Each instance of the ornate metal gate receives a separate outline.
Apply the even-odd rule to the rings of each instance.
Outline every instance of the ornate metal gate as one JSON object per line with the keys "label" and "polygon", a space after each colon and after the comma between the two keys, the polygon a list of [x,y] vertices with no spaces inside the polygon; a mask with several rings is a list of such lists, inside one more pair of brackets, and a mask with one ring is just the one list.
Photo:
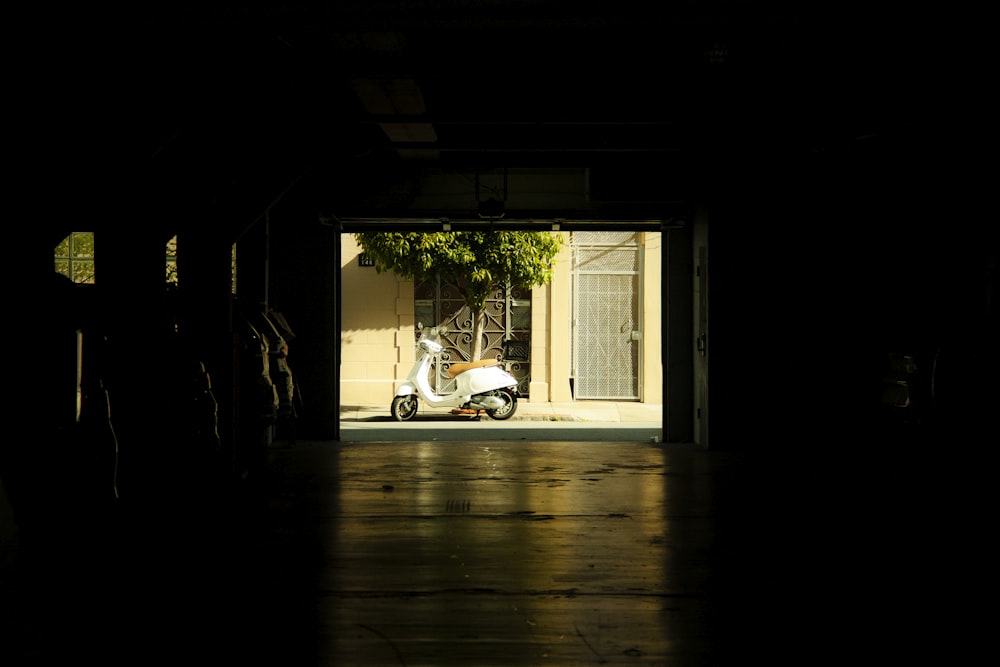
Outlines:
{"label": "ornate metal gate", "polygon": [[635,232],[586,232],[572,234],[573,267],[573,327],[572,362],[574,397],[582,399],[639,400],[641,335],[640,286],[640,254]]}
{"label": "ornate metal gate", "polygon": [[[454,391],[455,381],[448,377],[447,370],[451,363],[470,361],[473,324],[470,311],[456,287],[437,280],[417,282],[414,287],[415,303],[414,321],[425,326],[445,326],[449,332],[440,340],[445,348],[432,369],[430,382],[438,394]],[[482,358],[501,358],[504,353],[504,342],[510,340],[530,342],[531,291],[513,289],[496,289],[487,301],[486,320],[483,331]],[[518,391],[521,396],[529,396],[530,364],[529,360],[517,361],[508,359],[506,366],[518,381]],[[421,333],[416,330],[416,339]]]}

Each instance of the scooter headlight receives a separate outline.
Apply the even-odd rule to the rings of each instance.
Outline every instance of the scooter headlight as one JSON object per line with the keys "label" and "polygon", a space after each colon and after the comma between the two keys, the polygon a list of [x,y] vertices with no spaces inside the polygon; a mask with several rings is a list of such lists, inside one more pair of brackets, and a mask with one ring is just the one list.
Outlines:
{"label": "scooter headlight", "polygon": [[429,340],[420,340],[420,346],[424,349],[432,353],[437,353],[443,350],[443,347],[439,344],[433,341]]}

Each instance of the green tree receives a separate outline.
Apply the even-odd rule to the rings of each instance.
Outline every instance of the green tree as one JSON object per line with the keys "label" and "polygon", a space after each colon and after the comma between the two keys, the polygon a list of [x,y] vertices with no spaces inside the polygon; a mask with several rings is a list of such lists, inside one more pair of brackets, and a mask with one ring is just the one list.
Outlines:
{"label": "green tree", "polygon": [[528,289],[549,283],[552,278],[555,259],[562,245],[562,237],[548,232],[501,231],[497,232],[368,232],[355,234],[355,238],[365,254],[374,262],[378,273],[390,271],[402,277],[419,280],[437,277],[457,286],[471,312],[473,323],[473,347],[470,358],[478,359],[482,352],[482,332],[485,321],[485,302],[494,287],[517,287]]}

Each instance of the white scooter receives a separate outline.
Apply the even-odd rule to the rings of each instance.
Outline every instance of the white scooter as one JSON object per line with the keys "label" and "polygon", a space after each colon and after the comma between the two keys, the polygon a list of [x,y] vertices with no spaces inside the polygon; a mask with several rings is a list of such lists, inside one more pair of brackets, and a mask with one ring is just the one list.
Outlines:
{"label": "white scooter", "polygon": [[471,362],[451,363],[447,370],[448,376],[457,380],[454,392],[444,395],[437,395],[430,386],[429,373],[433,360],[444,348],[437,340],[441,334],[448,331],[444,328],[421,328],[422,332],[418,344],[418,356],[405,381],[397,390],[391,404],[391,415],[398,421],[410,421],[416,416],[419,398],[431,407],[455,407],[485,411],[487,415],[496,420],[506,420],[515,413],[517,405],[517,380],[495,359],[487,359]]}

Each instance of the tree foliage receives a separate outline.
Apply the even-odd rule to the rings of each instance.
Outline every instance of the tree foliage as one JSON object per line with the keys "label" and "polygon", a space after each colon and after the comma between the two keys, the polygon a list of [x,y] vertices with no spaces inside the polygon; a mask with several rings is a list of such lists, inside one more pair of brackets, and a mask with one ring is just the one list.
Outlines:
{"label": "tree foliage", "polygon": [[[420,280],[438,276],[457,287],[473,315],[475,330],[473,339],[478,349],[486,300],[494,288],[508,286],[529,289],[549,283],[552,278],[555,259],[562,245],[562,237],[548,232],[496,231],[492,232],[366,232],[354,234],[361,249],[374,263],[378,272],[391,271],[402,277]],[[474,348],[473,355],[478,356],[479,350]]]}

